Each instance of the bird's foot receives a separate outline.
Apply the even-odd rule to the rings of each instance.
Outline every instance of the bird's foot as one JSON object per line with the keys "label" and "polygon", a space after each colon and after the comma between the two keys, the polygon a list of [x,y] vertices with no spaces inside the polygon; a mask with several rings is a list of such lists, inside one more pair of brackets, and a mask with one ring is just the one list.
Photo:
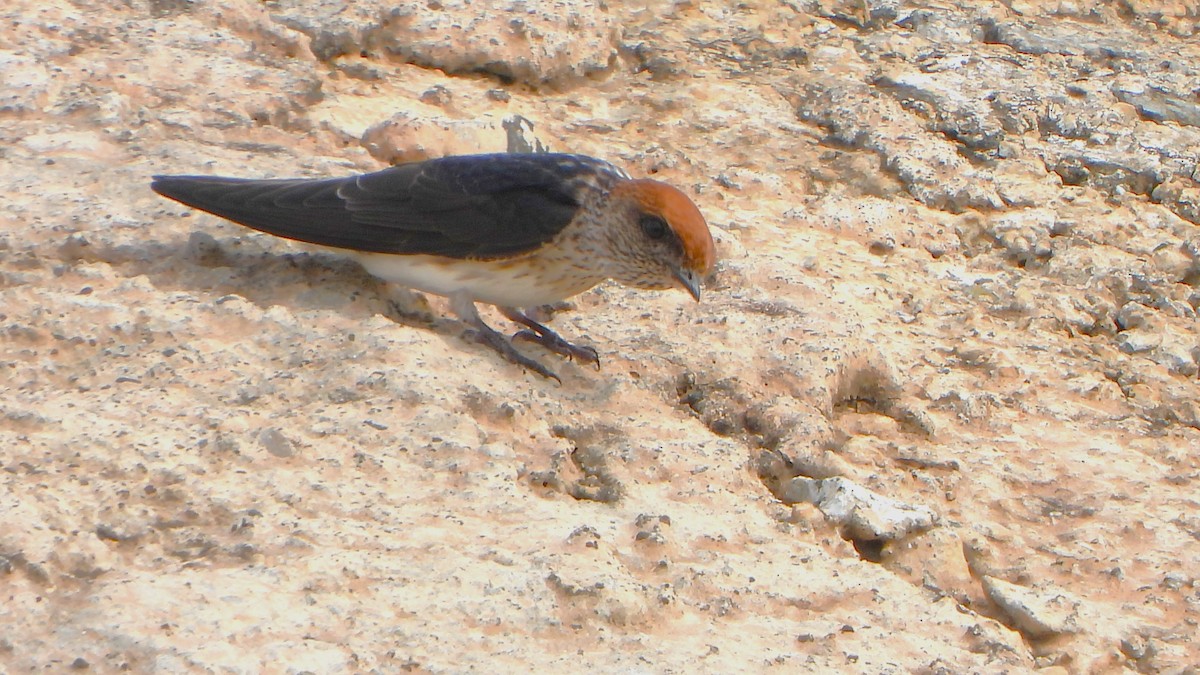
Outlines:
{"label": "bird's foot", "polygon": [[485,325],[477,325],[476,327],[467,331],[467,336],[479,343],[488,346],[496,351],[509,361],[549,379],[553,379],[561,383],[561,379],[553,372],[537,361],[520,353],[508,338]]}
{"label": "bird's foot", "polygon": [[576,359],[584,363],[593,363],[599,368],[600,363],[598,353],[593,347],[585,345],[577,345],[569,342],[553,332],[541,333],[529,329],[519,331],[513,335],[512,339],[537,343],[546,349],[569,359]]}
{"label": "bird's foot", "polygon": [[573,344],[560,336],[549,328],[535,321],[520,311],[510,308],[502,308],[502,313],[509,319],[526,327],[526,330],[522,330],[513,335],[513,340],[519,340],[537,343],[546,349],[569,359],[574,359],[584,363],[594,363],[599,370],[600,362],[598,352],[590,346]]}
{"label": "bird's foot", "polygon": [[451,307],[458,316],[471,326],[465,334],[477,342],[493,349],[509,361],[549,379],[553,379],[561,383],[561,378],[540,363],[520,353],[509,340],[486,324],[479,315],[472,298],[468,295],[459,293],[450,296]]}

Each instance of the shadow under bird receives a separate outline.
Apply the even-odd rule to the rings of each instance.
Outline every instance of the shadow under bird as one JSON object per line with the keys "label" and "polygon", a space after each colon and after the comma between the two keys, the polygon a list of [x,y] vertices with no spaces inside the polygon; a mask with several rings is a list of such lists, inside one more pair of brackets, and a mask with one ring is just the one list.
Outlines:
{"label": "shadow under bird", "polygon": [[342,250],[357,259],[368,272],[384,280],[447,297],[454,312],[474,329],[474,337],[511,361],[548,378],[559,379],[546,366],[522,353],[480,318],[475,302],[495,305],[505,317],[524,327],[512,337],[537,343],[554,353],[599,365],[598,353],[590,347],[571,344],[522,310],[559,302],[609,279],[640,289],[683,288],[699,302],[701,281],[715,266],[715,247],[707,223],[693,202],[680,190],[654,179],[633,179],[609,162],[581,155],[504,153],[447,157],[399,165],[373,173],[333,179],[249,179],[197,176],[155,176],[151,189],[170,199],[272,235]]}

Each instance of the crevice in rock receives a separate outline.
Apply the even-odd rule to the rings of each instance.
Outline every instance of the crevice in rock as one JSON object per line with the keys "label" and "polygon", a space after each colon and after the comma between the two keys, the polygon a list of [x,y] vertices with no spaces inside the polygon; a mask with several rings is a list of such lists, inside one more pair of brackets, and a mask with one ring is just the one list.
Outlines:
{"label": "crevice in rock", "polygon": [[622,435],[616,430],[606,426],[574,427],[560,424],[551,430],[552,436],[568,441],[572,446],[569,451],[555,453],[551,458],[551,466],[546,470],[528,472],[525,479],[532,484],[571,496],[576,500],[614,503],[620,500],[625,490],[624,485],[608,466],[609,461],[616,453],[612,452],[612,447]]}
{"label": "crevice in rock", "polygon": [[927,508],[910,506],[863,488],[841,475],[845,469],[837,451],[848,439],[837,424],[838,411],[854,409],[863,415],[872,412],[892,418],[907,433],[926,436],[933,430],[927,416],[900,403],[899,385],[887,370],[859,364],[845,365],[828,381],[830,410],[824,414],[798,406],[789,397],[758,402],[734,377],[707,382],[702,375],[689,372],[680,376],[675,383],[677,400],[693,412],[714,434],[737,438],[755,450],[753,467],[758,478],[775,497],[785,504],[809,503],[818,507],[865,561],[883,562],[889,544],[934,527],[937,517]]}

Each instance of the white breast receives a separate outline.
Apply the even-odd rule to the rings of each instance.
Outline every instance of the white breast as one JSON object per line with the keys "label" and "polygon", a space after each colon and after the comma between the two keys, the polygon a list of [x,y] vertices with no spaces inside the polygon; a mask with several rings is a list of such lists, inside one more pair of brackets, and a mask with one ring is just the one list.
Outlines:
{"label": "white breast", "polygon": [[522,308],[557,302],[586,290],[603,280],[603,276],[578,270],[564,270],[562,266],[549,264],[530,255],[514,265],[512,261],[486,261],[454,260],[430,255],[395,255],[361,252],[353,254],[369,273],[384,280],[422,291],[445,296],[465,292],[478,301],[495,305]]}

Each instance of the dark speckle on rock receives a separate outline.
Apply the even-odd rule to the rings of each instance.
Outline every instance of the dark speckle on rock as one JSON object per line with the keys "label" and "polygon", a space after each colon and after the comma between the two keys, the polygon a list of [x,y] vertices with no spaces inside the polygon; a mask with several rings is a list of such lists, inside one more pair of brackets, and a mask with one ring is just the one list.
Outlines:
{"label": "dark speckle on rock", "polygon": [[260,432],[258,438],[259,442],[271,455],[282,458],[287,458],[292,457],[295,453],[294,444],[281,432],[277,429],[273,428],[267,428]]}

